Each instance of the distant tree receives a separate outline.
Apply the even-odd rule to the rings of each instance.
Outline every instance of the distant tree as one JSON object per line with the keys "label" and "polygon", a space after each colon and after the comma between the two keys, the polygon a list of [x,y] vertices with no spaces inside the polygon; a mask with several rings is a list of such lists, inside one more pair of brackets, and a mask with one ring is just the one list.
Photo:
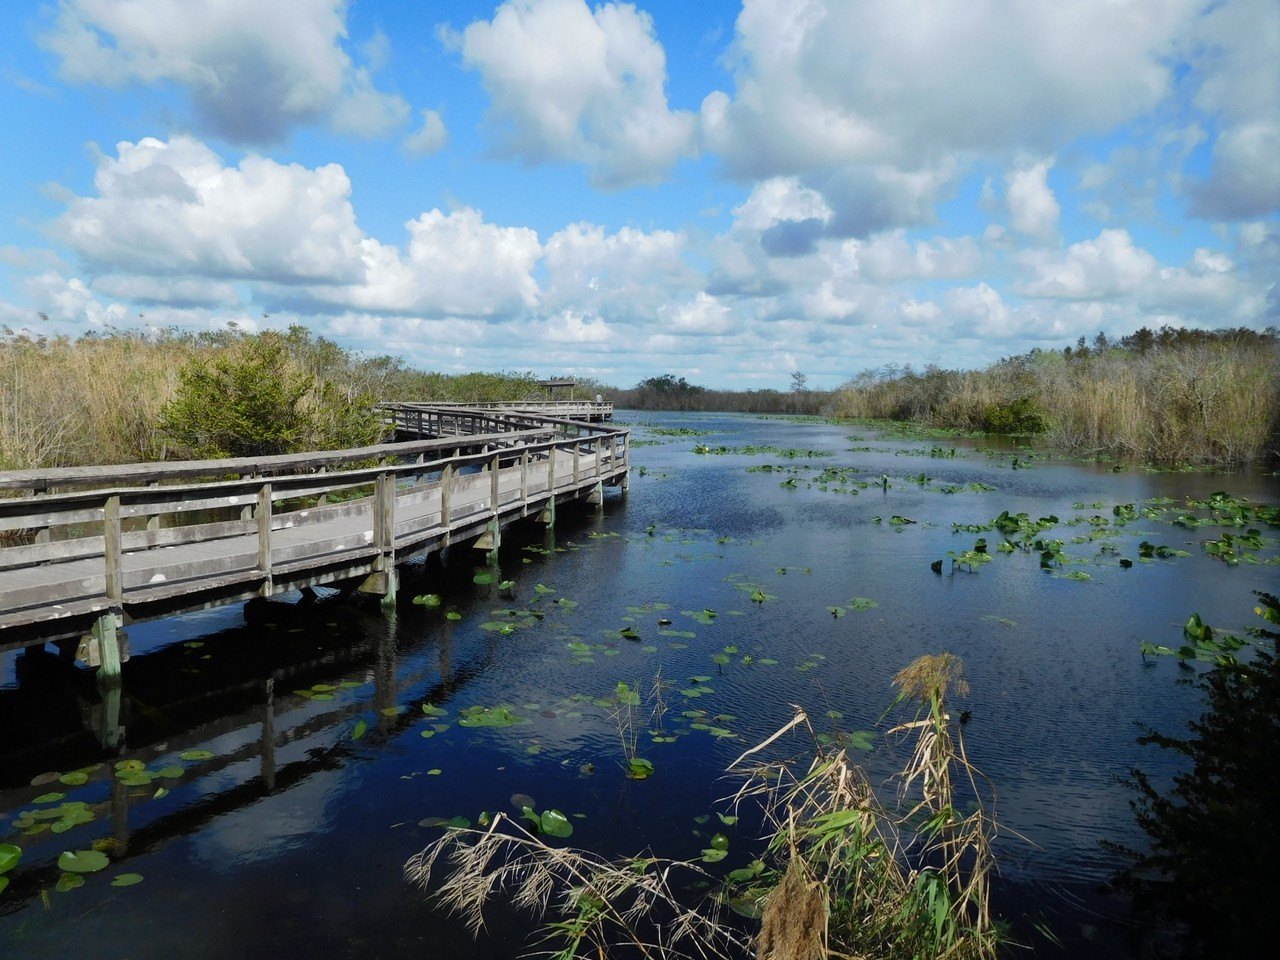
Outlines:
{"label": "distant tree", "polygon": [[803,372],[796,370],[791,373],[791,390],[794,392],[804,392],[807,388],[807,377]]}

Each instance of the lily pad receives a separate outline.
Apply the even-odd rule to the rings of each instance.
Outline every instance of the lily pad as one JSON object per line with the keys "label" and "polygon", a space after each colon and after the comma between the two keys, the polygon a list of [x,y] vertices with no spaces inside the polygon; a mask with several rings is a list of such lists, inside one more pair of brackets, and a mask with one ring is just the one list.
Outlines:
{"label": "lily pad", "polygon": [[48,804],[62,802],[65,798],[65,794],[58,792],[51,792],[36,797],[32,802],[36,804]]}
{"label": "lily pad", "polygon": [[112,880],[111,886],[116,887],[128,887],[141,883],[144,878],[141,874],[135,873],[125,873],[119,875]]}
{"label": "lily pad", "polygon": [[441,597],[437,594],[426,594],[413,597],[412,603],[422,605],[429,608],[438,608],[441,604]]}
{"label": "lily pad", "polygon": [[19,863],[22,857],[22,849],[16,845],[4,843],[0,845],[0,875],[2,875],[10,870]]}
{"label": "lily pad", "polygon": [[211,759],[215,756],[211,751],[203,750],[188,750],[179,754],[180,759],[187,761],[202,761]]}
{"label": "lily pad", "polygon": [[59,782],[67,786],[80,786],[86,784],[89,778],[87,773],[83,771],[73,771],[63,775],[59,778]]}
{"label": "lily pad", "polygon": [[60,893],[65,893],[83,886],[85,882],[84,877],[77,874],[68,872],[61,875],[58,880],[55,886],[55,890]]}
{"label": "lily pad", "polygon": [[494,574],[487,572],[482,572],[476,574],[473,578],[473,582],[478,585],[489,585],[494,583],[495,579]]}
{"label": "lily pad", "polygon": [[633,757],[628,760],[627,777],[634,780],[643,780],[653,775],[655,771],[653,763],[645,758]]}
{"label": "lily pad", "polygon": [[561,811],[554,809],[548,809],[541,814],[539,826],[542,833],[546,835],[563,838],[570,836],[573,832],[573,827],[569,820]]}
{"label": "lily pad", "polygon": [[715,863],[724,860],[728,854],[727,850],[711,847],[701,851],[701,861],[707,863]]}
{"label": "lily pad", "polygon": [[351,735],[352,740],[359,740],[364,736],[368,728],[368,724],[366,720],[362,718],[357,721]]}
{"label": "lily pad", "polygon": [[84,850],[80,851],[65,851],[58,857],[58,868],[64,872],[78,874],[96,872],[106,868],[109,864],[109,859],[105,853],[95,850]]}

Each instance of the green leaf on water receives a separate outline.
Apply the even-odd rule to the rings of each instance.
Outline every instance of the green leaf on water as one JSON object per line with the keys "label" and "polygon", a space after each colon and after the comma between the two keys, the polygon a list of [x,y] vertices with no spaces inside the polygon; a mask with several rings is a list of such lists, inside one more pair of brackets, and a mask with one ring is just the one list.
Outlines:
{"label": "green leaf on water", "polygon": [[429,608],[438,608],[441,604],[441,597],[437,594],[426,594],[413,597],[412,603],[422,605]]}
{"label": "green leaf on water", "polygon": [[59,878],[55,886],[55,890],[60,893],[69,892],[84,885],[85,881],[84,877],[73,873],[63,873]]}
{"label": "green leaf on water", "polygon": [[517,583],[513,580],[503,580],[498,585],[500,590],[505,591],[513,591]]}
{"label": "green leaf on water", "polygon": [[729,841],[726,835],[722,833],[716,833],[709,842],[709,846],[713,849],[722,850],[728,850],[729,846]]}
{"label": "green leaf on water", "polygon": [[654,771],[654,766],[652,762],[646,759],[637,757],[632,757],[628,762],[627,777],[634,780],[643,780],[653,775]]}
{"label": "green leaf on water", "polygon": [[141,874],[135,873],[125,873],[119,875],[112,880],[111,886],[116,887],[128,887],[141,883],[144,878]]}
{"label": "green leaf on water", "polygon": [[160,769],[156,773],[157,777],[168,779],[176,779],[180,778],[184,775],[185,771],[183,767],[176,765],[171,765]]}
{"label": "green leaf on water", "polygon": [[366,720],[361,717],[356,723],[352,732],[351,737],[353,741],[361,739],[366,733],[368,728],[368,724]]}
{"label": "green leaf on water", "polygon": [[82,850],[80,851],[64,851],[58,858],[58,866],[60,870],[69,873],[90,873],[99,871],[106,868],[109,864],[109,859],[105,853],[95,850]]}
{"label": "green leaf on water", "polygon": [[717,812],[718,817],[722,823],[728,826],[732,826],[738,822],[739,817],[735,815],[729,815]]}
{"label": "green leaf on water", "polygon": [[48,804],[62,802],[65,798],[65,794],[58,792],[51,792],[36,797],[32,802],[36,804]]}
{"label": "green leaf on water", "polygon": [[427,702],[422,704],[421,708],[423,715],[430,717],[440,717],[447,714],[447,710]]}
{"label": "green leaf on water", "polygon": [[828,612],[835,618],[839,618],[844,616],[846,612],[845,608],[838,606],[832,606],[828,608]]}
{"label": "green leaf on water", "polygon": [[714,653],[711,658],[717,665],[728,665],[731,661],[731,657],[724,653]]}
{"label": "green leaf on water", "polygon": [[494,583],[495,579],[494,574],[487,572],[482,572],[476,574],[473,578],[473,582],[478,585],[488,585]]}
{"label": "green leaf on water", "polygon": [[719,849],[713,847],[701,850],[701,861],[707,863],[715,863],[721,861],[727,857],[727,850]]}
{"label": "green leaf on water", "polygon": [[539,826],[541,832],[546,835],[562,838],[570,836],[573,832],[573,827],[569,820],[560,810],[550,809],[543,812],[540,817]]}
{"label": "green leaf on water", "polygon": [[22,857],[22,849],[16,845],[5,843],[0,843],[0,875],[6,873],[19,863]]}
{"label": "green leaf on water", "polygon": [[445,614],[445,619],[452,621],[459,621],[462,619],[462,615],[456,611],[450,611]]}
{"label": "green leaf on water", "polygon": [[83,771],[73,771],[63,775],[59,778],[59,782],[67,786],[80,786],[86,784],[89,778],[87,773]]}
{"label": "green leaf on water", "polygon": [[211,751],[203,750],[188,750],[179,754],[180,759],[187,761],[203,761],[211,759],[215,756]]}
{"label": "green leaf on water", "polygon": [[863,611],[875,608],[879,606],[878,602],[872,599],[859,597],[854,597],[848,602],[848,606],[854,610]]}
{"label": "green leaf on water", "polygon": [[0,894],[2,894],[9,884],[9,878],[0,875]]}

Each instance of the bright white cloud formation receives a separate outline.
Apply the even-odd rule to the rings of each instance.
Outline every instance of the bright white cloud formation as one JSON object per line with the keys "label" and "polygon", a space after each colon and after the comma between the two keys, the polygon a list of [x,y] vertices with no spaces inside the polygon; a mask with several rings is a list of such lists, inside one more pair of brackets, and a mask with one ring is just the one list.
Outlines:
{"label": "bright white cloud formation", "polygon": [[1006,199],[1010,213],[1010,224],[1014,229],[1027,236],[1040,241],[1051,241],[1056,234],[1060,207],[1054,194],[1047,182],[1048,169],[1052,166],[1052,159],[1017,168],[1008,173]]}
{"label": "bright white cloud formation", "polygon": [[1009,4],[995,0],[939,0],[906,6],[896,0],[803,0],[782,4],[769,0],[747,0],[738,21],[733,55],[736,93],[712,92],[703,102],[702,119],[707,142],[739,177],[799,173],[846,164],[929,164],[953,151],[987,152],[1050,147],[1062,139],[1102,131],[1153,108],[1171,88],[1172,73],[1168,58],[1177,35],[1197,8],[1193,0],[1082,0],[1078,2]]}
{"label": "bright white cloud formation", "polygon": [[665,93],[666,59],[650,16],[632,5],[607,3],[590,10],[584,0],[507,0],[489,21],[481,20],[445,37],[461,51],[465,65],[477,70],[492,101],[490,118],[503,152],[532,163],[559,159],[587,164],[596,183],[610,187],[656,181],[695,146],[696,120],[690,112],[670,110]]}
{"label": "bright white cloud formation", "polygon": [[62,75],[71,82],[113,85],[175,83],[188,93],[200,128],[236,144],[278,143],[297,125],[329,120],[338,131],[377,136],[404,122],[410,110],[402,98],[375,90],[367,70],[356,67],[341,45],[346,36],[346,0],[60,0],[55,26],[41,40],[59,58]]}
{"label": "bright white cloud formation", "polygon": [[74,198],[54,225],[55,234],[94,268],[113,272],[128,271],[138,274],[269,281],[279,283],[343,283],[360,279],[364,272],[360,256],[361,234],[349,199],[351,186],[343,168],[333,163],[314,170],[249,154],[238,166],[228,168],[206,144],[180,136],[167,142],[152,138],[117,144],[118,157],[100,156],[94,182],[98,196]]}

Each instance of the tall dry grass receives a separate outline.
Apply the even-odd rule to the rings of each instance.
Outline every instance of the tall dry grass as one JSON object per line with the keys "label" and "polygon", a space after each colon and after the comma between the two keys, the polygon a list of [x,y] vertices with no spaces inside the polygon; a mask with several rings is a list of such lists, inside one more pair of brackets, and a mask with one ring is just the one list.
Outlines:
{"label": "tall dry grass", "polygon": [[[186,451],[163,431],[163,412],[176,395],[183,367],[191,363],[212,364],[218,359],[234,359],[255,336],[234,331],[190,333],[163,331],[156,333],[111,332],[74,339],[0,336],[0,469],[47,468],[160,460],[184,456]],[[343,404],[367,404],[370,397],[380,400],[446,400],[474,402],[528,399],[545,394],[531,373],[479,373],[448,375],[411,369],[399,358],[361,355],[296,326],[281,334],[260,334],[284,339],[291,369],[317,383],[317,391],[330,413]]]}
{"label": "tall dry grass", "polygon": [[1239,339],[1202,337],[1142,350],[1118,348],[1058,352],[1046,350],[1004,360],[983,370],[963,372],[929,368],[922,372],[894,369],[864,373],[837,392],[836,408],[838,415],[915,421],[932,426],[972,431],[1038,434],[1045,443],[1077,452],[1154,462],[1195,463],[1227,466],[1280,460],[1280,339],[1263,334]]}

